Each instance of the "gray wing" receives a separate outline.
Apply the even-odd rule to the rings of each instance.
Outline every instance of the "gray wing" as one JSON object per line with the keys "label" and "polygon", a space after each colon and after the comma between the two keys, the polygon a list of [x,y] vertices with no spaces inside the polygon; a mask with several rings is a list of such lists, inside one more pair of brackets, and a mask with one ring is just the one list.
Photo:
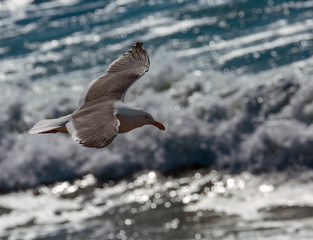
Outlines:
{"label": "gray wing", "polygon": [[123,100],[125,94],[127,90],[131,85],[148,71],[150,66],[149,59],[148,55],[146,51],[143,47],[141,42],[137,42],[130,50],[121,57],[114,61],[108,68],[105,74],[101,76],[95,80],[86,88],[81,97],[79,105],[81,106],[84,104],[104,96],[108,96],[117,100]]}
{"label": "gray wing", "polygon": [[85,104],[80,108],[73,113],[70,122],[66,126],[71,135],[74,140],[78,142],[82,145],[88,147],[102,148],[110,144],[118,133],[119,126],[120,124],[118,119],[116,118],[114,110],[114,101],[113,101],[107,97],[103,97],[90,102]]}

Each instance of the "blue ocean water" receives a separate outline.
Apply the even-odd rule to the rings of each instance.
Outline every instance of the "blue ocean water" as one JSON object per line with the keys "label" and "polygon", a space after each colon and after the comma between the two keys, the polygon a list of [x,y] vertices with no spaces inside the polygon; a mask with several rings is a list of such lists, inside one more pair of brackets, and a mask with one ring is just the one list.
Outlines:
{"label": "blue ocean water", "polygon": [[[114,1],[60,0],[49,1],[41,0],[2,0],[0,7],[0,193],[7,193],[0,196],[0,236],[5,239],[235,239],[312,239],[313,199],[312,195],[313,139],[313,85],[311,80],[313,72],[313,1],[253,0],[200,0],[196,1],[178,0],[118,0]],[[144,108],[166,125],[166,133],[146,127],[118,136],[110,146],[99,150],[83,148],[63,134],[29,135],[27,130],[40,119],[60,117],[76,109],[81,92],[91,80],[101,75],[110,63],[129,49],[137,41],[142,41],[150,57],[150,71],[129,90],[125,100],[129,105]],[[152,215],[158,216],[158,220],[149,224]]]}

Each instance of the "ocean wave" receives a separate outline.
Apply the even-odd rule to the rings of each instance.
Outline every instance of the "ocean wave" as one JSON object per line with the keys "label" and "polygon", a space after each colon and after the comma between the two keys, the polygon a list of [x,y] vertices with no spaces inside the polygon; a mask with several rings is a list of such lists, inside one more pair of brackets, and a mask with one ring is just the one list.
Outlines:
{"label": "ocean wave", "polygon": [[[206,166],[230,172],[246,170],[255,172],[274,171],[288,169],[313,168],[311,157],[312,153],[313,130],[310,124],[312,117],[312,97],[313,85],[308,82],[309,76],[299,68],[312,69],[313,61],[311,60],[255,75],[236,76],[230,73],[221,73],[213,70],[204,72],[199,70],[192,72],[186,70],[183,63],[173,58],[166,57],[167,52],[152,57],[151,71],[131,89],[126,99],[130,105],[139,106],[151,112],[156,118],[165,123],[167,129],[165,133],[146,127],[118,137],[108,148],[98,150],[83,148],[66,136],[60,134],[31,136],[26,132],[36,119],[57,117],[74,111],[81,87],[74,88],[69,82],[75,82],[76,74],[66,76],[67,80],[61,76],[57,87],[47,82],[37,82],[36,87],[20,86],[20,93],[26,91],[3,108],[4,116],[1,120],[1,152],[0,185],[2,191],[18,188],[23,188],[66,179],[73,179],[90,172],[100,179],[106,180],[117,179],[147,169],[154,169],[162,171],[168,171],[185,166]],[[156,86],[156,78],[161,81]]]}
{"label": "ocean wave", "polygon": [[[123,235],[132,236],[134,231],[140,240],[145,236],[159,235],[165,238],[181,232],[189,238],[217,237],[221,239],[227,239],[231,236],[266,238],[270,233],[272,238],[292,239],[296,237],[302,239],[312,235],[312,172],[305,172],[300,176],[288,176],[284,174],[268,174],[256,175],[246,172],[237,175],[227,174],[201,169],[203,170],[180,173],[177,177],[165,176],[155,171],[148,171],[135,177],[131,180],[116,183],[100,184],[93,175],[89,174],[74,181],[58,182],[48,187],[42,186],[31,190],[3,195],[0,196],[0,209],[1,213],[0,236],[4,238],[19,239],[55,238],[60,239],[71,236],[79,239],[89,237],[100,239],[104,236],[119,236]],[[209,232],[206,227],[199,229],[199,224],[203,225],[210,224]],[[151,220],[151,214],[157,214],[159,218]]]}
{"label": "ocean wave", "polygon": [[[230,172],[250,171],[255,172],[286,171],[290,169],[312,168],[312,128],[313,112],[312,95],[313,87],[309,77],[313,75],[311,1],[299,2],[275,3],[271,1],[262,4],[250,1],[169,1],[162,3],[155,1],[144,2],[140,1],[82,1],[27,1],[20,3],[13,1],[1,1],[0,38],[1,71],[0,118],[0,192],[68,179],[73,179],[91,172],[98,178],[104,180],[119,179],[147,169],[153,169],[165,172],[184,167],[203,166]],[[126,99],[130,105],[144,108],[165,124],[167,131],[162,133],[152,128],[144,127],[124,135],[120,134],[109,147],[99,150],[83,148],[62,134],[31,136],[26,132],[38,119],[59,117],[70,113],[76,108],[81,92],[90,81],[103,73],[106,66],[123,53],[135,42],[142,39],[147,40],[144,44],[151,58],[151,69],[127,94]]]}

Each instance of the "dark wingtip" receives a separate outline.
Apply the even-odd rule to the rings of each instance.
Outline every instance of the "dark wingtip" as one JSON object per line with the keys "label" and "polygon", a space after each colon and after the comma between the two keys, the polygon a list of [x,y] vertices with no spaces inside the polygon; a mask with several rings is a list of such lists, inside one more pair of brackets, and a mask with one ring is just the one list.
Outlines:
{"label": "dark wingtip", "polygon": [[127,51],[129,52],[125,53],[125,55],[127,54],[131,54],[136,57],[134,58],[139,58],[143,60],[147,61],[148,65],[147,67],[149,68],[150,62],[149,58],[145,49],[143,46],[143,42],[136,42],[136,44],[132,46],[132,48]]}
{"label": "dark wingtip", "polygon": [[128,53],[129,53],[135,50],[142,50],[143,49],[144,51],[143,44],[142,42],[136,42],[135,45],[133,45],[131,49],[129,49]]}
{"label": "dark wingtip", "polygon": [[143,47],[143,43],[141,42],[136,42],[136,44],[132,47],[133,49],[136,48],[142,49]]}
{"label": "dark wingtip", "polygon": [[142,47],[143,45],[143,43],[141,42],[136,42],[136,45],[134,46],[138,47]]}

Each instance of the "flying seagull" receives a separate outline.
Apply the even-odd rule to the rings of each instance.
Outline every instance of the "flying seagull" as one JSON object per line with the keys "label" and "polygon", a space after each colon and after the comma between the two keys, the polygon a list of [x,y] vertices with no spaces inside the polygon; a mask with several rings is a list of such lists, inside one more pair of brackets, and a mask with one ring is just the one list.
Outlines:
{"label": "flying seagull", "polygon": [[153,118],[151,114],[143,110],[130,107],[123,103],[125,94],[129,87],[149,70],[150,63],[148,55],[141,42],[137,42],[129,51],[109,65],[106,73],[93,81],[89,85],[83,92],[79,102],[79,107],[71,114],[55,119],[48,119],[40,120],[34,127],[29,130],[29,134],[44,133],[55,133],[59,132],[68,134],[69,133],[75,141],[86,147],[103,148],[111,143],[118,133],[124,133],[145,125],[153,125],[157,127],[161,130],[165,130],[164,125]]}

